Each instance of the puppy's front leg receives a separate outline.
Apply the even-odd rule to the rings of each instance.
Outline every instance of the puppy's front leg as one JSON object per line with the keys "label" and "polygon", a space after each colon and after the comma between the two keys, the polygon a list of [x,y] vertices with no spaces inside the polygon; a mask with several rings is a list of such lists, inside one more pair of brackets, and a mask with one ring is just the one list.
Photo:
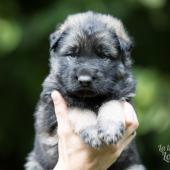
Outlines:
{"label": "puppy's front leg", "polygon": [[95,113],[89,110],[86,109],[82,110],[84,109],[75,108],[71,108],[69,111],[68,116],[69,114],[69,118],[73,126],[75,133],[76,133],[82,138],[85,143],[94,148],[99,148],[102,144],[101,140],[99,139],[98,134],[97,118]]}
{"label": "puppy's front leg", "polygon": [[99,110],[98,115],[98,123],[99,129],[98,134],[100,139],[106,144],[116,144],[123,135],[123,134],[125,130],[125,121],[123,113],[123,109],[121,105],[120,101],[112,100],[102,105]]}

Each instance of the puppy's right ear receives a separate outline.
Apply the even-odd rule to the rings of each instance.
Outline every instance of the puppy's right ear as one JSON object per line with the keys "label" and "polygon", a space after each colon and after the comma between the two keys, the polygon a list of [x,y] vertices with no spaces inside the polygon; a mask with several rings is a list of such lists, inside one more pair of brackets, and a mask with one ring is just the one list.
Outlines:
{"label": "puppy's right ear", "polygon": [[62,35],[60,31],[55,31],[54,33],[50,34],[49,41],[50,39],[50,50],[55,50],[57,48],[60,38],[61,40],[61,35]]}

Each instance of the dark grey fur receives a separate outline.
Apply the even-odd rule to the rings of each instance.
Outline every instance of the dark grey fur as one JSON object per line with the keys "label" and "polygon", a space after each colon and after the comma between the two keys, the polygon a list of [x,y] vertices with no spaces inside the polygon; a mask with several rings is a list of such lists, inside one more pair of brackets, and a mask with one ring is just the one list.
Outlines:
{"label": "dark grey fur", "polygon": [[[34,149],[29,155],[25,166],[27,170],[52,170],[56,164],[58,159],[57,140],[57,136],[56,132],[57,124],[52,100],[50,96],[53,90],[59,90],[70,107],[77,107],[89,109],[98,114],[98,110],[103,103],[112,100],[126,100],[130,101],[135,92],[135,83],[131,71],[131,65],[130,52],[132,45],[131,41],[121,22],[117,19],[110,16],[91,12],[84,13],[70,16],[63,25],[54,32],[50,37],[50,72],[43,84],[43,89],[40,97],[35,114],[35,138]],[[134,165],[139,165],[132,169],[135,170],[142,170],[138,154],[134,142],[132,142],[128,148],[123,152],[117,162],[108,169],[117,170],[127,170]],[[92,140],[90,133],[93,130],[81,132],[80,135],[84,141],[93,147],[101,147],[104,143],[109,144],[116,143],[122,135],[125,128],[121,125],[117,125],[118,129],[116,136],[111,137],[110,139],[104,140],[104,137]],[[84,82],[79,81],[79,77],[84,75],[89,78],[90,76],[90,81]],[[105,128],[100,126],[99,134],[105,135]]]}

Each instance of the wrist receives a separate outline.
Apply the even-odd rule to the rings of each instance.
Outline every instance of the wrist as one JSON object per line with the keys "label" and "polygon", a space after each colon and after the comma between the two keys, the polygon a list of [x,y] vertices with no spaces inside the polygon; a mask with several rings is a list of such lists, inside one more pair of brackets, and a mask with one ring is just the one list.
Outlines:
{"label": "wrist", "polygon": [[66,165],[67,164],[61,161],[58,161],[54,169],[52,170],[68,170]]}
{"label": "wrist", "polygon": [[[78,168],[77,166],[77,169],[75,165],[75,167],[67,166],[66,161],[65,163],[62,161],[58,161],[54,169],[52,170],[80,170],[82,169],[78,169],[81,167]],[[94,168],[88,167],[87,168],[84,164],[83,168],[84,167],[83,169],[86,170],[105,170],[107,169],[103,169],[98,167],[99,168],[93,167]]]}

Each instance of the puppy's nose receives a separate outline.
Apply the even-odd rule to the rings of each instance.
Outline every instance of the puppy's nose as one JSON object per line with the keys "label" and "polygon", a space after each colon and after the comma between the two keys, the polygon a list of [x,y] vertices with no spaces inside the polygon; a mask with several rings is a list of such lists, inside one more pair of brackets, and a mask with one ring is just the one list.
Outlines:
{"label": "puppy's nose", "polygon": [[78,78],[79,83],[83,86],[85,87],[90,85],[92,82],[92,77],[88,75],[80,75]]}

